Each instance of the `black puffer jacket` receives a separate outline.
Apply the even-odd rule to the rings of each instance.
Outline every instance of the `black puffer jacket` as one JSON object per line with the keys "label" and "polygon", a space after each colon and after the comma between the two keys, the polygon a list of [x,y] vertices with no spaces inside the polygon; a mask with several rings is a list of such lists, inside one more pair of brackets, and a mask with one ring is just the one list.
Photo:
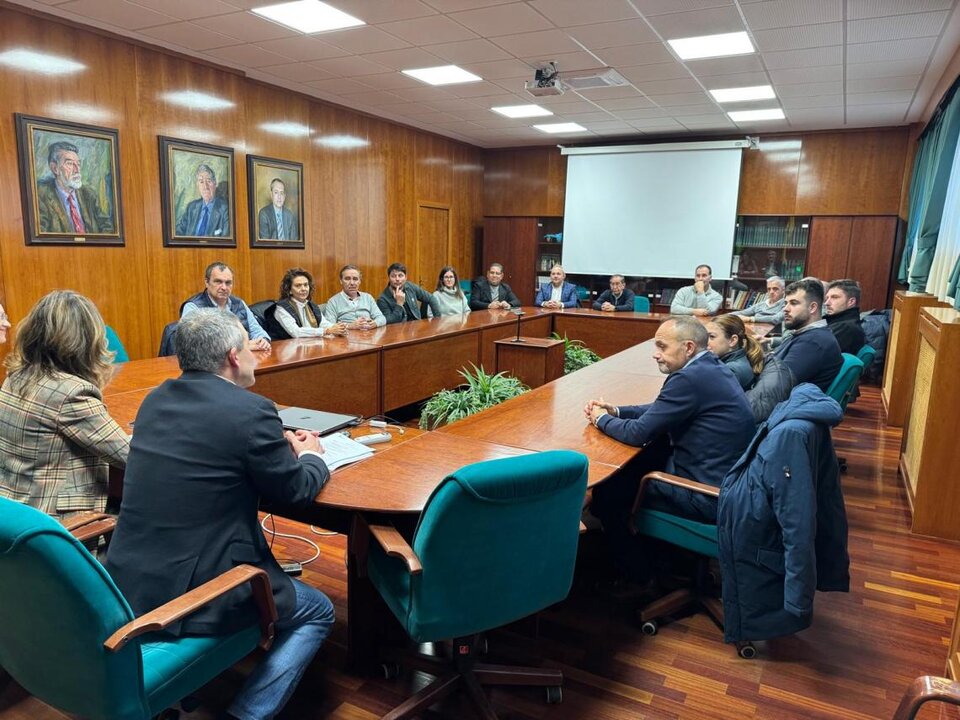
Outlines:
{"label": "black puffer jacket", "polygon": [[787,365],[771,353],[766,356],[763,369],[750,389],[746,391],[747,398],[753,412],[754,418],[758,424],[767,420],[776,405],[789,398],[791,392],[796,383],[793,373]]}

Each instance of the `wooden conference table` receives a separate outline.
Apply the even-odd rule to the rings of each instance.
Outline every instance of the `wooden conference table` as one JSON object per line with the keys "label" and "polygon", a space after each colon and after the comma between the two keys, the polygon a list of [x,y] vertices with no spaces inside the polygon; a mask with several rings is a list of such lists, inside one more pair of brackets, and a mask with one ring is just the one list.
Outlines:
{"label": "wooden conference table", "polygon": [[[374,457],[336,471],[310,507],[272,509],[278,514],[348,534],[348,651],[354,663],[365,664],[375,656],[377,624],[389,612],[359,570],[368,541],[365,522],[390,522],[409,534],[437,482],[464,465],[551,449],[571,449],[584,453],[590,460],[588,483],[591,487],[612,475],[640,451],[604,435],[586,422],[581,409],[590,398],[602,397],[618,404],[639,404],[654,400],[664,380],[652,358],[653,344],[650,340],[629,346],[602,361],[433,433],[408,429],[403,437],[377,447]],[[427,397],[441,387],[454,387],[463,380],[456,372],[468,362],[490,366],[495,340],[517,333],[517,316],[509,312],[478,311],[466,316],[399,324],[342,338],[278,341],[269,352],[259,353],[254,390],[282,404],[369,415]],[[666,316],[643,313],[605,313],[589,310],[546,311],[533,307],[519,320],[522,333],[542,338],[558,328],[572,338],[604,341],[600,349],[610,352],[634,338],[652,334]],[[153,387],[179,374],[175,358],[156,358],[123,364],[103,394],[109,411],[122,426],[130,427],[141,402]]]}

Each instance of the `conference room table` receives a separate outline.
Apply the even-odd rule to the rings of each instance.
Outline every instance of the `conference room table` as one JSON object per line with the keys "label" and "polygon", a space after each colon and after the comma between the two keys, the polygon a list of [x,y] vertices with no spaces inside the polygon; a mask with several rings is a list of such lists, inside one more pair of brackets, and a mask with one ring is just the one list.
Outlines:
{"label": "conference room table", "polygon": [[[373,660],[389,612],[362,572],[369,537],[367,523],[390,523],[409,537],[431,493],[442,479],[464,465],[551,449],[571,449],[584,453],[590,460],[588,482],[590,487],[610,477],[641,451],[605,436],[585,420],[582,407],[594,397],[618,404],[641,404],[655,400],[664,379],[653,359],[654,343],[650,339],[506,402],[433,432],[390,428],[395,440],[375,447],[375,456],[336,471],[311,505],[270,509],[278,514],[348,535],[348,654],[353,664],[367,668]],[[647,313],[603,313],[596,311],[548,311],[536,308],[519,317],[509,312],[479,311],[464,317],[441,318],[394,325],[341,338],[277,341],[270,351],[254,353],[258,361],[253,389],[282,404],[371,415],[373,406],[390,408],[426,397],[441,387],[456,387],[462,380],[456,371],[467,361],[480,360],[495,340],[518,333],[544,337],[567,317],[578,316],[578,322],[608,324],[610,315],[622,327],[649,325],[655,330],[663,318]],[[121,366],[103,394],[110,413],[126,429],[131,429],[138,407],[153,387],[180,373],[173,357],[134,361]],[[374,399],[371,388],[392,399]],[[366,426],[352,430],[355,435],[371,432]],[[424,377],[421,384],[407,376]],[[396,381],[399,390],[388,389]],[[306,393],[304,385],[316,386]]]}

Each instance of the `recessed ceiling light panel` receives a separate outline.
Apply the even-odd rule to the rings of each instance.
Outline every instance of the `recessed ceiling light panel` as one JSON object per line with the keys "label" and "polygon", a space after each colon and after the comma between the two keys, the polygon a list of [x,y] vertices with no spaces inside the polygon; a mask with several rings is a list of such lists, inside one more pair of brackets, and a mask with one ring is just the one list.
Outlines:
{"label": "recessed ceiling light panel", "polygon": [[303,33],[315,33],[365,25],[363,21],[319,0],[299,0],[295,1],[253,8],[252,12]]}
{"label": "recessed ceiling light panel", "polygon": [[455,65],[441,66],[416,69],[402,70],[402,73],[427,84],[435,86],[482,81],[482,78]]}
{"label": "recessed ceiling light panel", "polygon": [[550,116],[554,114],[547,109],[534,104],[527,105],[503,106],[489,108],[493,111],[509,118],[520,118]]}
{"label": "recessed ceiling light panel", "polygon": [[756,52],[746,32],[736,32],[721,34],[692,37],[668,40],[668,43],[682,60],[689,60],[727,56],[746,54]]}
{"label": "recessed ceiling light panel", "polygon": [[740,102],[769,99],[772,99],[776,97],[775,93],[770,85],[764,85],[760,86],[756,86],[733,88],[729,88],[710,90],[710,93],[717,102],[724,103]]}
{"label": "recessed ceiling light panel", "polygon": [[737,111],[728,112],[728,116],[735,122],[746,122],[755,121],[778,120],[785,119],[785,115],[783,110],[779,108],[774,108],[770,109]]}
{"label": "recessed ceiling light panel", "polygon": [[539,124],[532,127],[542,132],[550,134],[562,134],[583,132],[587,132],[586,128],[576,123],[569,122],[567,123]]}

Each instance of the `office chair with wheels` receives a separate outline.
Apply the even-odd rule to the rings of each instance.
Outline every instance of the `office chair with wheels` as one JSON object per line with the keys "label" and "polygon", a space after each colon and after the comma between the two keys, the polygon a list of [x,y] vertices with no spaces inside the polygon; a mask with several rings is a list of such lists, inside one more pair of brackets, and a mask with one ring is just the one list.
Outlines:
{"label": "office chair with wheels", "polygon": [[650,304],[649,299],[645,296],[635,295],[634,300],[634,312],[650,312]]}
{"label": "office chair with wheels", "polygon": [[[847,353],[842,353],[843,363],[835,378],[825,393],[838,402],[844,412],[851,399],[855,396],[859,380],[866,364],[857,357]],[[838,464],[842,473],[847,472],[847,462],[845,458],[838,456]]]}
{"label": "office chair with wheels", "polygon": [[[114,519],[99,514],[83,524],[71,523],[75,536],[54,519],[26,505],[0,498],[0,586],[6,590],[0,594],[0,665],[24,690],[61,711],[93,720],[134,720],[151,718],[193,692],[257,648],[271,645],[276,611],[266,572],[244,564],[137,619],[105,570],[77,539],[89,540],[112,529]],[[249,582],[260,613],[259,623],[224,636],[167,636],[157,632],[198,609],[212,600]]]}
{"label": "office chair with wheels", "polygon": [[[717,526],[642,507],[644,491],[650,481],[656,480],[714,497],[719,497],[720,488],[661,472],[651,472],[642,478],[634,505],[632,527],[635,532],[696,553],[697,559],[695,573],[690,586],[675,590],[636,611],[643,634],[650,636],[658,634],[660,619],[692,610],[703,610],[722,630],[724,621],[723,608],[719,598],[710,595],[709,560],[719,557],[718,533]],[[758,652],[749,641],[736,644],[738,654],[745,659],[755,658]]]}
{"label": "office chair with wheels", "polygon": [[453,640],[453,659],[449,662],[423,655],[405,655],[402,662],[439,678],[385,716],[389,720],[413,717],[458,688],[465,688],[484,719],[497,718],[480,685],[495,684],[546,686],[548,702],[560,702],[562,674],[559,670],[488,665],[476,662],[479,634],[528,616],[565,599],[571,586],[578,543],[581,508],[586,488],[587,458],[572,451],[550,451],[469,465],[448,476],[436,488],[426,504],[410,544],[391,526],[372,526],[366,567],[370,579],[412,640],[418,643]]}
{"label": "office chair with wheels", "polygon": [[115,330],[109,326],[105,326],[107,342],[107,350],[114,353],[113,364],[128,362],[129,356]]}
{"label": "office chair with wheels", "polygon": [[272,300],[265,300],[248,305],[251,311],[258,323],[268,334],[272,340],[283,339],[288,339],[289,336],[274,318],[274,311],[276,307],[276,302]]}

